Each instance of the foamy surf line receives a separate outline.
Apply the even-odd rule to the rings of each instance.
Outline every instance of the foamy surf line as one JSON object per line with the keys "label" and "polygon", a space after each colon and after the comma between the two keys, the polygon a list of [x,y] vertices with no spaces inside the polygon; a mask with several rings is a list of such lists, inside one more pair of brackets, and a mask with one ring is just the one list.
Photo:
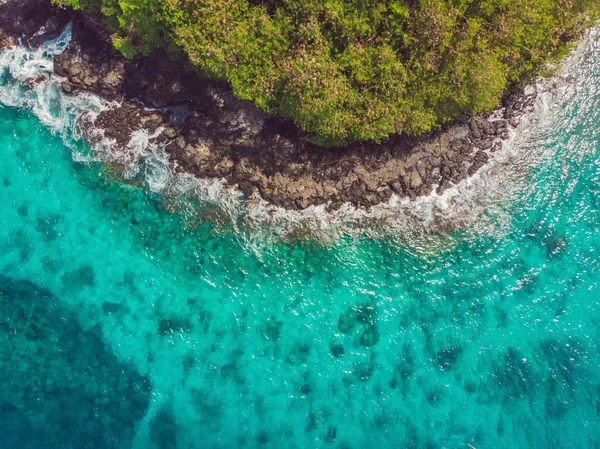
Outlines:
{"label": "foamy surf line", "polygon": [[[65,95],[59,89],[60,78],[53,74],[53,57],[63,52],[71,41],[71,24],[60,36],[36,49],[29,49],[22,46],[13,47],[0,52],[0,102],[6,106],[30,109],[42,123],[60,136],[73,153],[74,160],[87,163],[98,162],[121,166],[124,179],[143,179],[148,191],[159,194],[170,200],[194,204],[196,208],[183,205],[185,215],[193,215],[204,209],[210,209],[222,230],[233,229],[251,248],[259,250],[271,241],[313,239],[327,243],[334,242],[343,235],[394,236],[403,241],[423,242],[423,236],[463,229],[501,234],[510,218],[510,201],[523,190],[527,172],[539,161],[528,152],[534,151],[527,139],[549,123],[556,112],[552,107],[573,81],[570,75],[582,71],[598,43],[598,29],[591,29],[578,48],[566,61],[558,76],[550,80],[541,79],[531,93],[538,93],[534,109],[521,116],[519,125],[510,129],[509,138],[503,142],[500,150],[489,154],[491,160],[473,175],[448,189],[439,196],[434,189],[430,195],[413,200],[393,195],[389,201],[365,210],[346,204],[336,211],[328,211],[326,205],[313,206],[301,211],[283,209],[272,205],[257,196],[246,200],[238,190],[227,186],[223,180],[198,178],[190,174],[177,172],[177,163],[153,140],[159,133],[135,132],[126,148],[120,148],[113,140],[105,138],[102,129],[93,126],[95,118],[101,111],[116,105],[91,94]],[[90,152],[80,150],[84,136],[89,143]],[[490,118],[502,113],[499,109]]]}

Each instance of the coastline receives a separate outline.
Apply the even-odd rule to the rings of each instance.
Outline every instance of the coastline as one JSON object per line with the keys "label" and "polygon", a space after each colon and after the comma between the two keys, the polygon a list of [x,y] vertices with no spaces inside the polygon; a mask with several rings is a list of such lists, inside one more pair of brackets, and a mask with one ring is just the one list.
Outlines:
{"label": "coastline", "polygon": [[420,137],[395,136],[380,144],[359,143],[340,148],[325,148],[312,145],[291,123],[265,115],[251,104],[235,99],[225,83],[206,79],[188,70],[183,62],[173,62],[160,52],[131,61],[125,59],[114,49],[101,25],[92,18],[53,7],[43,0],[23,0],[0,4],[0,25],[3,47],[20,42],[33,47],[56,36],[69,21],[73,23],[73,39],[65,51],[54,58],[54,73],[63,79],[59,87],[66,94],[91,93],[113,102],[113,106],[104,110],[91,122],[82,122],[83,133],[91,143],[101,135],[123,149],[129,145],[136,132],[147,131],[153,143],[165,147],[175,171],[194,175],[200,178],[218,178],[242,191],[248,199],[259,198],[275,206],[289,210],[298,210],[325,204],[329,210],[336,210],[346,204],[365,209],[387,202],[394,196],[411,199],[429,195],[434,191],[438,194],[472,176],[490,160],[490,154],[500,149],[521,116],[532,109],[537,95],[535,89],[515,90],[506,95],[500,108],[487,116],[473,117],[445,129]]}

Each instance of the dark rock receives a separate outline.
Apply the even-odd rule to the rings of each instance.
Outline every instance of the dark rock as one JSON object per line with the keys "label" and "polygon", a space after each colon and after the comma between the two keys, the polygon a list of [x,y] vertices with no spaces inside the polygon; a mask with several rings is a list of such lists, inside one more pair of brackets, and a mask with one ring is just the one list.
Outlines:
{"label": "dark rock", "polygon": [[90,76],[86,76],[83,81],[83,82],[87,87],[91,87],[95,85],[98,79],[96,78],[98,77]]}
{"label": "dark rock", "polygon": [[239,370],[237,364],[235,363],[227,363],[222,366],[220,370],[223,377],[224,378],[235,378],[239,374]]}
{"label": "dark rock", "polygon": [[311,394],[309,393],[313,392],[313,388],[310,384],[306,383],[302,385],[302,386],[300,389],[301,394],[306,395]]}
{"label": "dark rock", "polygon": [[444,348],[437,353],[434,359],[434,363],[436,367],[442,371],[447,371],[452,369],[456,364],[460,358],[462,354],[463,350],[461,346],[456,345]]}
{"label": "dark rock", "polygon": [[267,431],[263,430],[259,432],[256,438],[257,442],[258,443],[262,445],[267,444],[269,441],[269,435]]}
{"label": "dark rock", "polygon": [[310,432],[316,430],[319,426],[319,418],[318,414],[311,410],[307,416],[306,432]]}
{"label": "dark rock", "polygon": [[337,344],[332,344],[330,348],[331,350],[332,355],[337,358],[339,357],[343,357],[345,352],[343,345]]}
{"label": "dark rock", "polygon": [[362,305],[356,307],[356,318],[359,323],[366,324],[372,324],[376,321],[377,313],[376,308],[370,305]]}
{"label": "dark rock", "polygon": [[64,274],[61,279],[63,285],[66,289],[75,291],[80,290],[85,287],[93,287],[95,284],[95,274],[92,266],[86,265],[75,270],[71,271]]}
{"label": "dark rock", "polygon": [[468,170],[468,175],[471,176],[474,174],[489,161],[489,157],[487,153],[483,151],[478,151],[475,155],[472,163]]}
{"label": "dark rock", "polygon": [[286,359],[287,362],[293,364],[304,364],[307,362],[310,352],[311,348],[309,344],[296,344]]}
{"label": "dark rock", "polygon": [[472,120],[469,124],[471,131],[471,135],[473,139],[480,139],[481,137],[481,131],[479,128],[479,124],[477,120]]}
{"label": "dark rock", "polygon": [[177,427],[172,412],[164,406],[152,420],[150,424],[151,425],[149,433],[150,439],[157,449],[177,449],[176,439]]}
{"label": "dark rock", "polygon": [[106,301],[102,303],[102,309],[105,314],[112,314],[120,311],[123,307],[121,304],[108,302],[109,301]]}
{"label": "dark rock", "polygon": [[328,443],[332,443],[336,441],[337,437],[337,430],[335,426],[329,426],[325,435],[325,441]]}
{"label": "dark rock", "polygon": [[183,360],[182,364],[185,372],[187,372],[191,370],[194,367],[195,363],[195,358],[191,355],[187,355]]}
{"label": "dark rock", "polygon": [[19,207],[17,210],[18,215],[22,217],[25,217],[29,215],[28,206],[25,204],[24,204],[20,206]]}
{"label": "dark rock", "polygon": [[169,319],[164,318],[159,321],[158,331],[157,332],[159,336],[163,336],[173,334],[178,332],[189,333],[191,329],[191,324],[188,320],[175,318]]}
{"label": "dark rock", "polygon": [[[25,45],[32,47],[37,47],[46,41],[58,37],[69,21],[70,17],[69,13],[65,10],[51,6],[51,3],[44,0],[15,0],[0,3],[0,27],[2,38],[0,45],[3,49],[6,45],[16,44],[19,40]],[[43,27],[46,32],[38,33]]]}
{"label": "dark rock", "polygon": [[211,311],[202,309],[200,311],[198,315],[199,322],[202,326],[204,332],[207,332],[210,326],[213,317],[213,313]]}
{"label": "dark rock", "polygon": [[266,338],[275,342],[278,341],[281,335],[281,329],[284,323],[280,320],[276,320],[272,318],[266,323],[265,330],[264,334]]}
{"label": "dark rock", "polygon": [[[0,275],[0,329],[4,329],[2,322],[10,329],[10,337],[0,348],[3,380],[0,384],[0,412],[2,419],[0,437],[0,447],[81,447],[82,442],[92,442],[95,447],[114,447],[115,440],[127,447],[132,445],[133,434],[130,430],[144,417],[151,399],[148,379],[138,373],[135,366],[118,360],[104,342],[105,338],[98,327],[87,329],[82,328],[77,317],[48,291],[28,281],[11,279]],[[16,418],[32,425],[23,433],[16,429],[7,429],[8,419]],[[18,415],[7,416],[6,404],[12,397],[18,400]]]}
{"label": "dark rock", "polygon": [[366,363],[360,362],[356,364],[354,371],[357,377],[362,383],[372,378],[374,371],[374,366],[370,363]]}
{"label": "dark rock", "polygon": [[421,186],[423,182],[421,177],[418,172],[418,171],[414,170],[413,171],[409,171],[406,179],[407,181],[408,186],[413,189],[417,189]]}
{"label": "dark rock", "polygon": [[63,81],[60,86],[61,90],[66,93],[72,93],[73,91],[73,90],[70,83],[67,81]]}
{"label": "dark rock", "polygon": [[366,329],[363,332],[360,337],[360,343],[362,346],[369,347],[376,345],[380,339],[380,335],[378,329],[375,325],[371,325]]}
{"label": "dark rock", "polygon": [[356,318],[356,314],[353,310],[348,310],[348,311],[340,315],[338,319],[338,330],[345,334],[350,334],[355,327],[357,322]]}
{"label": "dark rock", "polygon": [[547,252],[548,257],[553,257],[557,255],[566,250],[568,246],[568,241],[564,238],[559,236],[555,236],[550,238],[546,244]]}

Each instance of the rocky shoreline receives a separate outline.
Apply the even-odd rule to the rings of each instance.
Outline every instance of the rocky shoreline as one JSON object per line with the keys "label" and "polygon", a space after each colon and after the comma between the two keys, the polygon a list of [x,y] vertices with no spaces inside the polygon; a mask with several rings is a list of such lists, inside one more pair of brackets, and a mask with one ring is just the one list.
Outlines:
{"label": "rocky shoreline", "polygon": [[[113,49],[108,32],[98,18],[52,7],[47,0],[10,0],[0,4],[0,47],[19,43],[34,46],[58,35],[70,20],[73,25],[73,39],[66,51],[54,58],[55,74],[62,78],[61,89],[65,94],[92,93],[116,102],[114,107],[101,112],[93,123],[83,123],[83,129],[102,129],[105,137],[113,139],[118,146],[127,147],[135,131],[145,129],[169,154],[176,170],[191,173],[202,178],[219,178],[240,189],[249,199],[257,193],[271,204],[288,209],[303,209],[313,205],[328,204],[330,209],[336,209],[346,202],[365,208],[388,201],[393,194],[413,198],[429,194],[435,189],[438,194],[475,173],[488,162],[491,152],[497,151],[524,113],[532,108],[536,95],[535,89],[514,90],[505,96],[502,107],[488,116],[472,118],[422,137],[393,136],[381,144],[357,143],[341,148],[325,148],[314,145],[288,121],[266,115],[249,103],[235,99],[225,83],[207,79],[187,69],[184,61],[174,62],[160,51],[130,62]],[[95,135],[90,132],[87,137],[92,141]]]}

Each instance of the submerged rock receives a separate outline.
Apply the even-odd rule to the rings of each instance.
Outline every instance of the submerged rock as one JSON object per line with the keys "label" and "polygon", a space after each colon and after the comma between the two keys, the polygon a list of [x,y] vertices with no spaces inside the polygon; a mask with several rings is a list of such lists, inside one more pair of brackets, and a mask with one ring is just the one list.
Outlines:
{"label": "submerged rock", "polygon": [[[142,419],[148,406],[150,389],[147,377],[140,375],[132,365],[118,360],[104,343],[101,328],[83,329],[73,313],[62,307],[60,299],[29,281],[11,279],[0,275],[0,331],[0,359],[2,363],[2,381],[0,385],[0,420],[13,418],[22,424],[21,430],[12,428],[10,433],[0,432],[0,447],[20,447],[26,442],[40,442],[30,447],[78,447],[84,449],[96,447],[112,447],[117,440],[127,447],[131,445],[134,426]],[[14,431],[18,434],[22,429],[25,433],[19,445],[13,446],[9,443]]]}
{"label": "submerged rock", "polygon": [[269,440],[269,435],[267,431],[263,430],[262,430],[257,434],[256,439],[257,443],[261,445],[263,445],[268,444]]}
{"label": "submerged rock", "polygon": [[442,371],[447,371],[453,369],[459,360],[463,352],[463,348],[457,344],[452,346],[446,347],[437,352],[434,358],[434,363],[436,367]]}
{"label": "submerged rock", "polygon": [[150,429],[149,433],[150,439],[157,449],[177,449],[176,439],[177,427],[172,412],[168,408],[168,403],[167,406],[163,406],[158,413],[153,419],[150,424]]}
{"label": "submerged rock", "polygon": [[373,325],[366,328],[363,332],[360,337],[360,343],[362,346],[369,347],[376,345],[380,340],[380,335],[377,326]]}
{"label": "submerged rock", "polygon": [[547,245],[546,243],[547,253],[548,257],[552,257],[557,255],[567,249],[568,243],[567,239],[559,236],[554,236],[548,240]]}
{"label": "submerged rock", "polygon": [[93,267],[90,265],[86,265],[75,270],[67,272],[60,278],[62,282],[64,287],[69,290],[80,290],[85,287],[93,287],[95,284],[95,273]]}
{"label": "submerged rock", "polygon": [[355,373],[359,381],[363,382],[367,381],[373,377],[374,371],[374,366],[370,363],[358,362],[355,367]]}
{"label": "submerged rock", "polygon": [[102,304],[102,311],[107,314],[113,314],[119,312],[123,307],[121,304],[109,302],[110,301],[104,301]]}
{"label": "submerged rock", "polygon": [[286,358],[286,362],[293,364],[305,364],[307,361],[310,354],[311,346],[305,343],[296,343],[293,349],[290,353]]}
{"label": "submerged rock", "polygon": [[325,435],[325,441],[328,443],[332,443],[336,441],[337,437],[337,428],[334,426],[329,426]]}
{"label": "submerged rock", "polygon": [[356,318],[359,323],[366,324],[372,324],[376,321],[377,313],[376,308],[370,305],[362,305],[356,307]]}
{"label": "submerged rock", "polygon": [[282,320],[277,320],[273,317],[268,320],[265,327],[264,336],[269,340],[276,342],[278,341],[281,335],[281,331],[283,324]]}
{"label": "submerged rock", "polygon": [[354,329],[357,323],[356,315],[354,311],[348,309],[348,311],[340,315],[338,319],[338,330],[342,333],[346,334],[350,334]]}
{"label": "submerged rock", "polygon": [[332,344],[330,348],[331,350],[332,355],[337,358],[340,357],[344,356],[345,351],[343,345],[337,344]]}
{"label": "submerged rock", "polygon": [[159,336],[163,336],[168,335],[179,332],[189,333],[192,327],[190,321],[185,319],[172,318],[168,319],[164,318],[159,321],[157,333]]}

